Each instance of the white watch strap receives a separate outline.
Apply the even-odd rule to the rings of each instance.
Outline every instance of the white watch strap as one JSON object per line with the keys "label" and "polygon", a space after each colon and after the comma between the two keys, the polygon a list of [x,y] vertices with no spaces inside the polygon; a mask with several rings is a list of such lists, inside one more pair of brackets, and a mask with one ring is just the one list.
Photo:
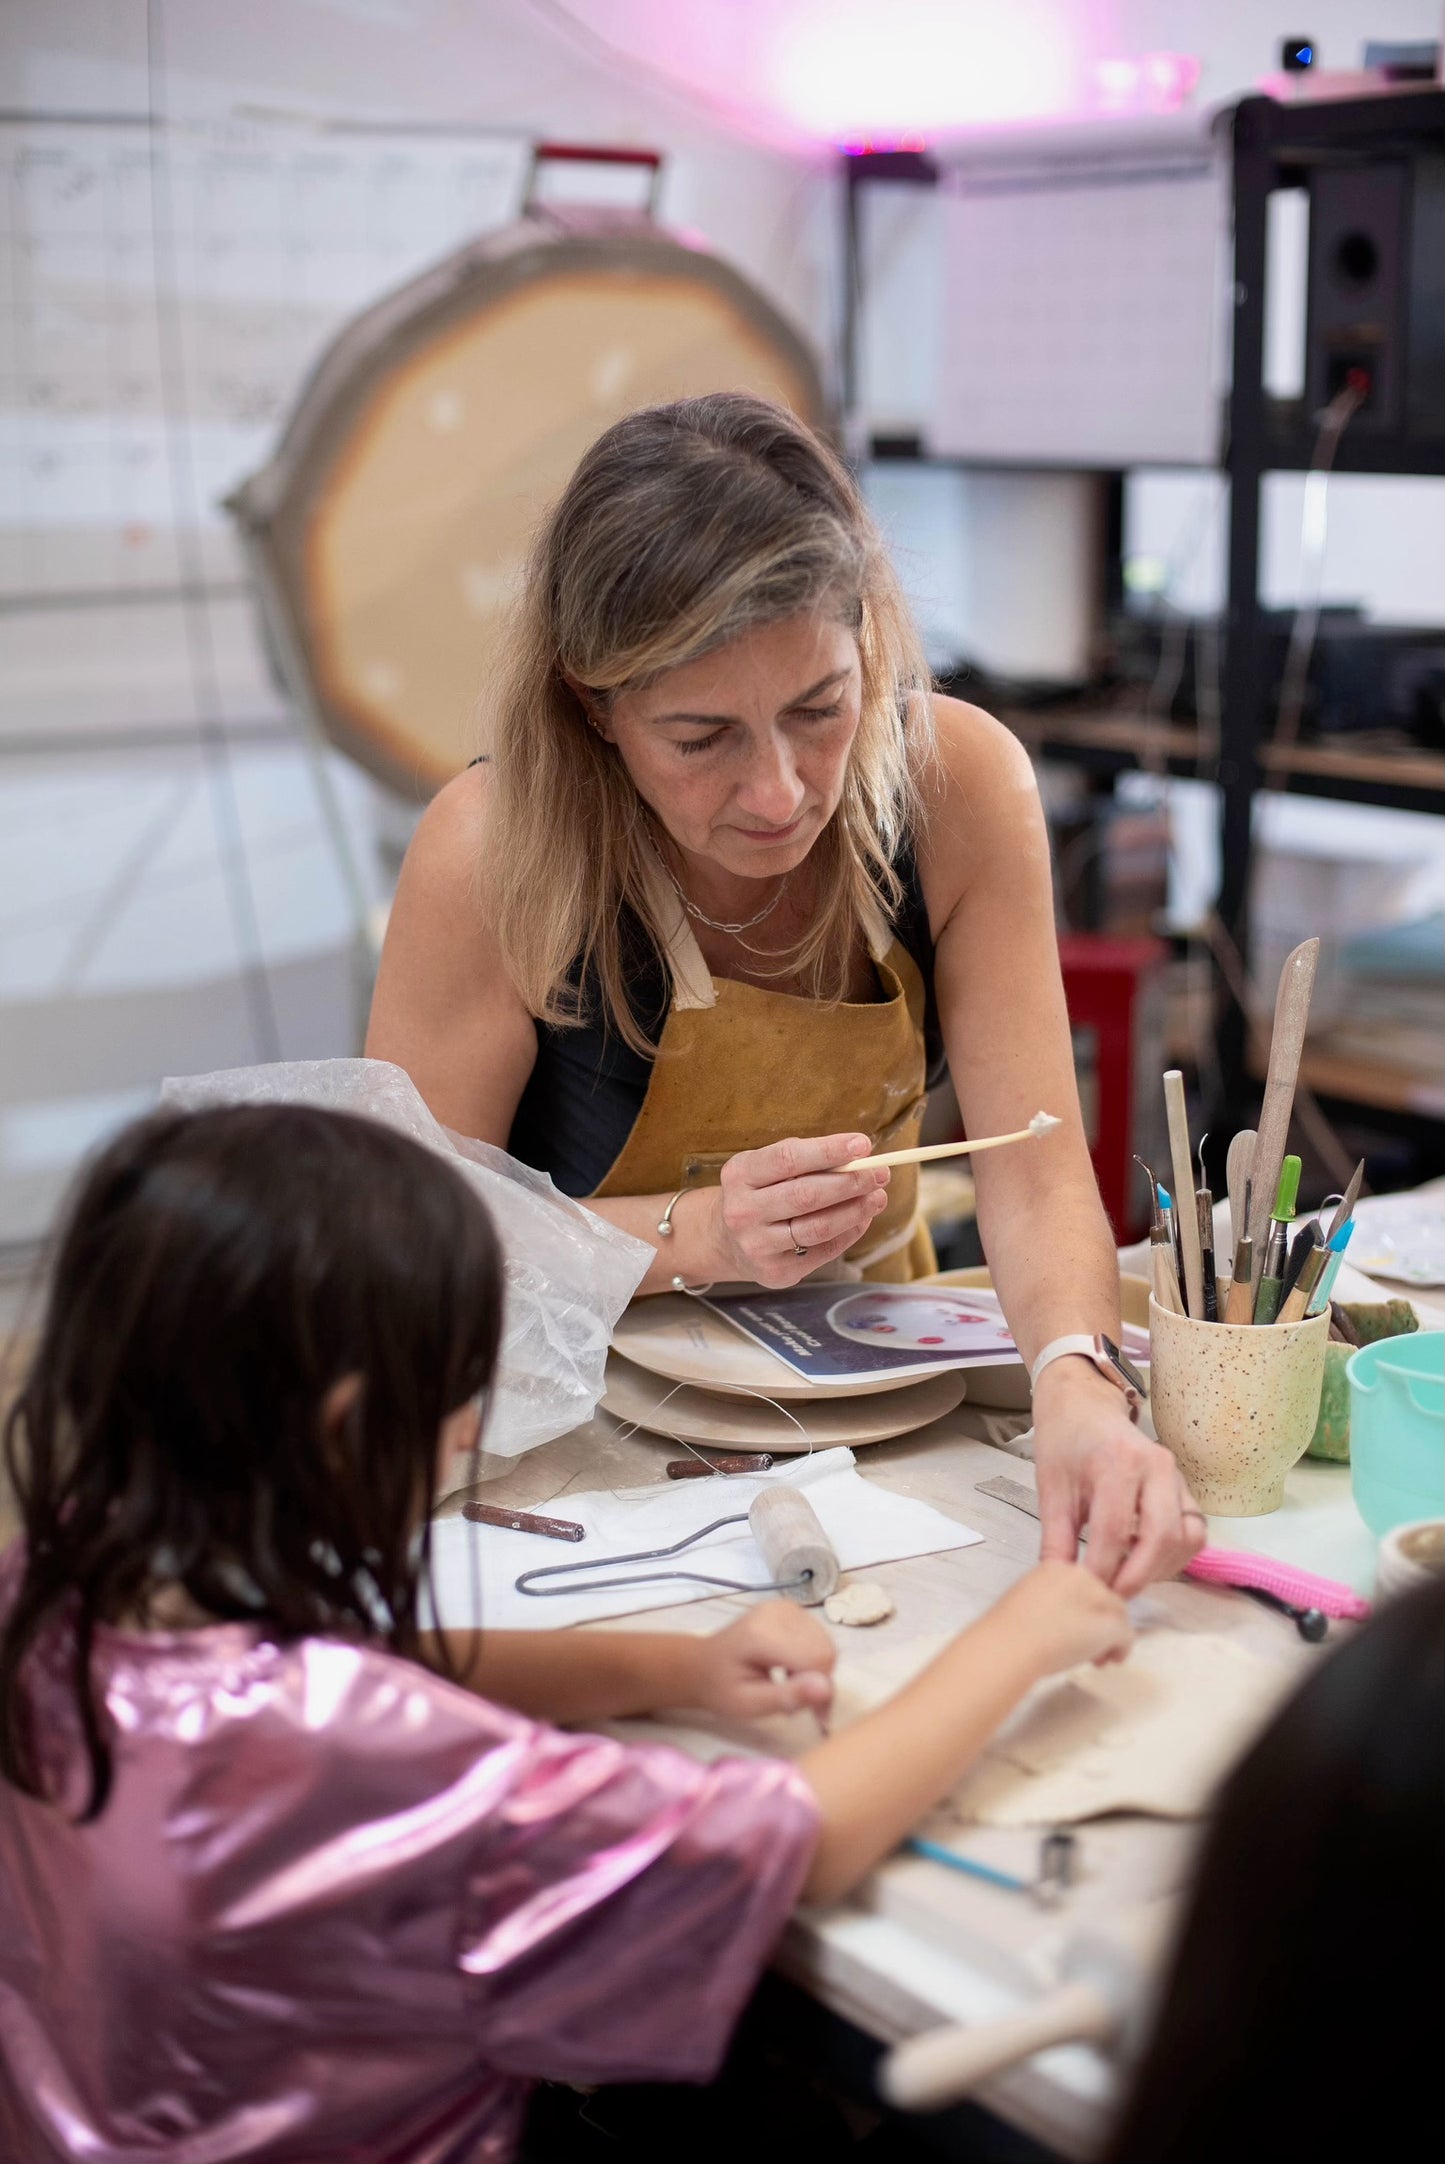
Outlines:
{"label": "white watch strap", "polygon": [[1036,1357],[1030,1369],[1030,1388],[1036,1388],[1041,1374],[1057,1360],[1072,1355],[1081,1355],[1095,1365],[1097,1349],[1094,1336],[1083,1333],[1076,1333],[1058,1337],[1046,1344]]}

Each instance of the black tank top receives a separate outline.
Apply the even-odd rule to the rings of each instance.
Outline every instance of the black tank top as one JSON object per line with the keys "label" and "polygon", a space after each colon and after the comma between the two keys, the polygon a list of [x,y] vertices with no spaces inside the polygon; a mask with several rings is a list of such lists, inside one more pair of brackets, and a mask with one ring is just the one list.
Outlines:
{"label": "black tank top", "polygon": [[[583,1023],[565,1030],[537,1023],[537,1060],[516,1110],[507,1148],[519,1160],[550,1175],[562,1192],[578,1198],[593,1194],[618,1156],[641,1111],[653,1063],[630,1048],[604,1018],[599,986],[593,980],[582,988]],[[906,842],[895,864],[904,891],[894,922],[896,936],[918,966],[925,987],[925,1055],[928,1085],[938,1082],[946,1065],[935,996],[933,943],[912,843]],[[668,1013],[668,984],[665,966],[634,912],[625,910],[622,922],[623,952],[631,1010],[642,1033],[656,1045]],[[581,985],[580,969],[568,981]]]}

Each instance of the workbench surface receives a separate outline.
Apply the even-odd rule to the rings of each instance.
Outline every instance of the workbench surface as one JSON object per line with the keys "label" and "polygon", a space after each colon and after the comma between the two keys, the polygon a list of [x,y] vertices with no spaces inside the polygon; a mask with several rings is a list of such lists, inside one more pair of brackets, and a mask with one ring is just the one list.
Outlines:
{"label": "workbench surface", "polygon": [[[1194,1828],[1121,1815],[1079,1828],[1081,1881],[1054,1912],[906,1852],[891,1858],[853,1899],[831,1910],[799,1912],[778,1953],[780,1970],[863,2031],[889,2043],[949,2021],[977,2022],[1013,2010],[1040,1989],[1067,1934],[1091,1917],[1179,1892],[1187,1882]],[[965,1404],[924,1431],[857,1451],[859,1471],[886,1488],[929,1502],[985,1536],[978,1546],[867,1569],[866,1579],[886,1585],[898,1607],[894,1619],[870,1631],[835,1630],[841,1660],[908,1664],[908,1648],[934,1644],[986,1609],[1037,1557],[1038,1523],[1012,1505],[977,1492],[979,1483],[1002,1474],[1032,1486],[1033,1465],[978,1438],[999,1423]],[[1348,1468],[1307,1461],[1289,1478],[1285,1509],[1266,1519],[1212,1521],[1209,1536],[1217,1546],[1253,1546],[1370,1588],[1375,1544],[1353,1508]],[[517,1461],[493,1461],[482,1492],[493,1501],[534,1508],[555,1506],[569,1490],[636,1486],[659,1479],[677,1444],[625,1428],[603,1412],[587,1424]],[[996,2078],[979,2098],[998,2115],[1064,2155],[1086,2157],[1098,2144],[1115,2090],[1114,2070],[1096,2050],[1082,2046],[1052,2049]],[[1273,1660],[1303,1669],[1319,1652],[1302,1644],[1292,1623],[1239,1593],[1181,1581],[1151,1589],[1136,1605],[1136,1616],[1232,1636]],[[619,1732],[662,1736],[702,1756],[728,1749],[784,1754],[805,1748],[817,1730],[802,1716],[746,1726],[672,1721],[621,1725]],[[710,1632],[748,1605],[731,1594],[612,1621],[607,1627]],[[1036,1831],[979,1827],[969,1831],[968,1853],[1032,1878],[1039,1840]]]}

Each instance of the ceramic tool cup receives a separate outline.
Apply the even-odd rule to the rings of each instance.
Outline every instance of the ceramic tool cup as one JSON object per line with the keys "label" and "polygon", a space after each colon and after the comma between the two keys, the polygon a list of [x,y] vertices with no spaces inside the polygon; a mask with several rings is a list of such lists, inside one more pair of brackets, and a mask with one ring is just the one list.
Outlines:
{"label": "ceramic tool cup", "polygon": [[1308,1449],[1318,1417],[1329,1323],[1326,1313],[1295,1324],[1268,1328],[1205,1322],[1170,1312],[1151,1299],[1150,1405],[1156,1434],[1177,1460],[1200,1507],[1211,1514],[1246,1517],[1268,1514],[1282,1504],[1285,1476]]}

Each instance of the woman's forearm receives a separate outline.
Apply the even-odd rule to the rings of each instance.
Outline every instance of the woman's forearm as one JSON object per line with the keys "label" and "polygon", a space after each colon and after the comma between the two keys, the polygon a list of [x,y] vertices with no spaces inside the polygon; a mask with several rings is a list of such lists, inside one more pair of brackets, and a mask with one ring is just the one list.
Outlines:
{"label": "woman's forearm", "polygon": [[619,1718],[697,1703],[705,1639],[678,1633],[484,1630],[423,1634],[423,1654],[429,1664],[475,1692],[530,1716],[559,1723]]}
{"label": "woman's forearm", "polygon": [[[1117,1338],[1120,1326],[1117,1253],[1081,1137],[1067,1146],[1063,1164],[1021,1164],[1029,1146],[995,1155],[1016,1159],[1009,1167],[980,1158],[976,1173],[979,1231],[993,1281],[1022,1357],[1029,1363],[1050,1340],[1066,1334],[1105,1331]],[[1041,1159],[1055,1138],[1038,1147]]]}

